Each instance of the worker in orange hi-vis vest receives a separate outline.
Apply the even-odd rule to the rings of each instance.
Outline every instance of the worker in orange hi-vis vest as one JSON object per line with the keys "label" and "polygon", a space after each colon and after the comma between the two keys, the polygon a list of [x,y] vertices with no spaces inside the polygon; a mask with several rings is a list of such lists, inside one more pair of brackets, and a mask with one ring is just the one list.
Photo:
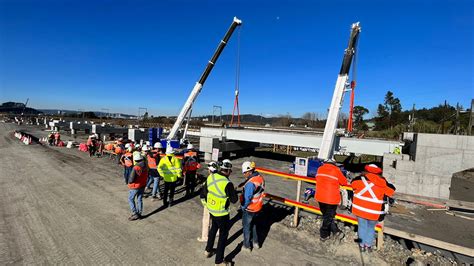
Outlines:
{"label": "worker in orange hi-vis vest", "polygon": [[120,160],[120,162],[124,168],[124,174],[123,176],[126,184],[128,184],[128,179],[133,167],[133,149],[128,142],[125,146],[126,149],[125,153],[122,154]]}
{"label": "worker in orange hi-vis vest", "polygon": [[331,159],[327,159],[322,166],[319,167],[316,176],[316,188],[315,199],[319,204],[323,217],[323,222],[320,231],[320,239],[324,241],[330,238],[331,234],[335,235],[336,238],[342,239],[344,236],[343,232],[336,226],[335,219],[336,211],[341,199],[339,188],[341,186],[348,185],[347,180],[341,170],[336,164],[335,160]]}
{"label": "worker in orange hi-vis vest", "polygon": [[191,197],[193,196],[196,185],[196,179],[197,171],[201,166],[198,161],[198,158],[197,153],[194,149],[193,145],[188,143],[187,147],[187,151],[184,155],[184,161],[183,172],[185,176],[186,197]]}
{"label": "worker in orange hi-vis vest", "polygon": [[355,178],[351,184],[353,189],[352,212],[358,219],[358,227],[359,245],[362,252],[371,251],[374,242],[375,226],[378,221],[382,221],[386,212],[385,207],[389,197],[393,196],[395,192],[395,187],[386,181],[384,177],[381,176],[383,170],[376,165],[372,164],[365,166],[365,173],[364,174]]}
{"label": "worker in orange hi-vis vest", "polygon": [[143,196],[148,176],[148,167],[143,157],[140,153],[136,153],[133,155],[133,159],[136,163],[132,168],[128,181],[129,195],[128,200],[132,214],[129,218],[130,221],[136,220],[142,218],[143,206]]}
{"label": "worker in orange hi-vis vest", "polygon": [[259,215],[262,210],[265,186],[265,182],[263,177],[259,172],[255,170],[256,166],[254,162],[245,161],[242,165],[242,173],[246,180],[243,186],[241,201],[243,231],[243,243],[242,250],[250,252],[252,248],[250,243],[252,239],[254,249],[259,249],[260,246],[257,229],[259,222]]}

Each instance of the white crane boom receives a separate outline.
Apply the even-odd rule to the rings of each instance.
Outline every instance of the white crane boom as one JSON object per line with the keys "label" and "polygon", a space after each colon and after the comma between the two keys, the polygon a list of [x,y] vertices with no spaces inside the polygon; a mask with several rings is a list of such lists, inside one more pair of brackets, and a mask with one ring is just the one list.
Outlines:
{"label": "white crane boom", "polygon": [[349,71],[355,51],[361,29],[359,22],[352,24],[348,47],[345,52],[341,68],[336,83],[326,123],[321,146],[317,157],[324,160],[332,158],[334,151],[334,146],[337,123],[339,118],[344,93],[348,80]]}

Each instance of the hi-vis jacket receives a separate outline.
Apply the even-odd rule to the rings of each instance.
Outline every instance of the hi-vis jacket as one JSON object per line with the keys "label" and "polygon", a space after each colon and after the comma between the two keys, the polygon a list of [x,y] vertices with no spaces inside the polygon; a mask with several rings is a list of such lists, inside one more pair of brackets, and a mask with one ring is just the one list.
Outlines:
{"label": "hi-vis jacket", "polygon": [[352,208],[352,213],[357,216],[369,220],[378,220],[382,218],[385,213],[384,208],[384,198],[393,196],[395,189],[392,185],[387,182],[384,178],[377,174],[367,172],[366,174],[355,178],[352,182],[353,193]]}
{"label": "hi-vis jacket", "polygon": [[237,202],[238,198],[233,185],[227,177],[221,174],[217,173],[213,173],[208,176],[205,184],[202,188],[200,195],[201,201],[206,208],[208,209],[210,214],[215,217],[224,216],[229,214],[229,209],[230,203],[234,203]]}
{"label": "hi-vis jacket", "polygon": [[166,155],[160,159],[160,161],[158,165],[158,171],[161,177],[163,177],[164,181],[167,182],[173,182],[177,181],[177,179],[182,177],[182,175],[181,160],[177,158],[173,155]]}
{"label": "hi-vis jacket", "polygon": [[340,203],[341,198],[339,188],[340,185],[343,186],[347,185],[347,180],[340,169],[340,168],[333,164],[329,163],[325,163],[319,167],[316,176],[316,190],[315,197],[316,201],[321,202],[326,204],[337,205]]}
{"label": "hi-vis jacket", "polygon": [[137,189],[145,187],[148,177],[148,169],[145,162],[141,161],[134,166],[132,171],[128,180],[128,187],[131,189]]}
{"label": "hi-vis jacket", "polygon": [[265,182],[262,176],[256,171],[255,171],[246,183],[243,189],[243,197],[241,198],[242,202],[242,209],[249,212],[258,212],[262,209],[263,205],[264,192],[265,186]]}
{"label": "hi-vis jacket", "polygon": [[127,152],[123,154],[120,160],[121,164],[126,167],[130,167],[133,166],[133,154],[129,152]]}

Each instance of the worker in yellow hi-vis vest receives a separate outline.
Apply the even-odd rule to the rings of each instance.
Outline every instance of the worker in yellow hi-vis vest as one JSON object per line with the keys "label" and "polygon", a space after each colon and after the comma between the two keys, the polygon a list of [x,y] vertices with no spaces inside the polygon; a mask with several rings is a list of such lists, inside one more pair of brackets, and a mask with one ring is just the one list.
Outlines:
{"label": "worker in yellow hi-vis vest", "polygon": [[210,173],[204,186],[201,192],[201,200],[209,211],[212,223],[209,233],[207,243],[205,250],[205,256],[210,258],[213,254],[213,247],[217,232],[219,229],[219,235],[216,252],[215,263],[216,265],[224,263],[224,253],[230,226],[229,211],[229,207],[230,203],[236,203],[238,199],[236,192],[232,183],[230,182],[229,177],[232,171],[232,163],[228,160],[224,160],[222,164],[220,165],[218,173]]}
{"label": "worker in yellow hi-vis vest", "polygon": [[[175,189],[178,178],[182,178],[181,160],[177,158],[174,154],[174,149],[170,147],[166,149],[166,155],[161,159],[157,168],[160,175],[163,178],[164,182],[163,202],[164,206],[168,207],[173,205],[173,201],[174,197]],[[169,199],[167,198],[169,194]]]}

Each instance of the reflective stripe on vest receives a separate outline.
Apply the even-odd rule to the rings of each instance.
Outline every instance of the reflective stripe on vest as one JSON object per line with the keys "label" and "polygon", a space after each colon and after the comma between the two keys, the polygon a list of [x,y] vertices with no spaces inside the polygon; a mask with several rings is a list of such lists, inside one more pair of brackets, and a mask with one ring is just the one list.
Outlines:
{"label": "reflective stripe on vest", "polygon": [[330,178],[338,181],[338,178],[332,175],[324,174],[317,174],[317,176],[322,176]]}
{"label": "reflective stripe on vest", "polygon": [[[369,184],[364,176],[362,176],[361,179],[364,184],[365,188],[363,189],[358,193],[354,195],[354,197],[359,199],[375,203],[383,204],[384,202],[383,200],[379,200],[376,196],[372,189],[372,188],[374,185],[373,183]],[[370,198],[368,197],[362,196],[367,190],[371,196]]]}
{"label": "reflective stripe on vest", "polygon": [[[366,201],[378,204],[383,204],[384,202],[383,200],[379,200],[376,196],[372,189],[372,187],[375,185],[372,183],[369,184],[364,176],[362,176],[361,179],[365,187],[361,191],[354,195],[354,197],[363,201]],[[370,209],[360,206],[356,204],[352,203],[352,207],[361,211],[369,213],[378,215],[385,214],[385,211],[382,211]],[[368,191],[371,197],[369,197],[361,196]]]}
{"label": "reflective stripe on vest", "polygon": [[207,188],[208,192],[206,205],[210,213],[214,216],[223,216],[229,214],[229,212],[226,206],[227,201],[228,197],[225,192],[225,188],[230,181],[224,176],[217,174],[211,174],[207,179]]}
{"label": "reflective stripe on vest", "polygon": [[170,159],[166,156],[160,160],[158,167],[158,171],[160,175],[161,176],[162,176],[165,182],[173,182],[177,181],[177,178],[181,176],[181,165],[180,160],[173,156],[170,161]]}
{"label": "reflective stripe on vest", "polygon": [[261,210],[263,205],[263,193],[265,186],[264,178],[259,175],[258,175],[251,178],[250,178],[249,182],[253,183],[255,187],[254,194],[252,197],[251,202],[246,209],[251,212],[257,212]]}
{"label": "reflective stripe on vest", "polygon": [[156,160],[157,159],[149,155],[147,155],[148,167],[151,169],[156,169],[157,167]]}

